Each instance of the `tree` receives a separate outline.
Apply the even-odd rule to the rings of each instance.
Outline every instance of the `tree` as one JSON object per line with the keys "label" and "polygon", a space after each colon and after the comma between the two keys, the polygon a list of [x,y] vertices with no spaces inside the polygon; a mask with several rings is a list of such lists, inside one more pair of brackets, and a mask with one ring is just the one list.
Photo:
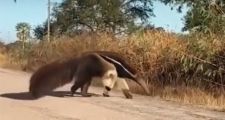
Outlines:
{"label": "tree", "polygon": [[23,44],[22,48],[24,49],[25,47],[25,42],[27,42],[30,37],[30,31],[31,27],[28,23],[24,22],[21,22],[16,25],[17,36],[18,40],[22,42]]}
{"label": "tree", "polygon": [[47,25],[45,24],[43,25],[39,25],[32,31],[34,31],[34,35],[37,39],[42,40],[43,40],[43,38],[46,34],[47,36]]}
{"label": "tree", "polygon": [[183,29],[182,28],[183,31],[200,32],[212,34],[223,35],[225,30],[225,20],[224,16],[225,8],[225,3],[224,5],[225,0],[201,0],[197,1],[189,0],[161,0],[163,3],[172,5],[172,9],[175,6],[179,7],[177,8],[178,12],[182,12],[183,5],[187,5],[189,8],[189,9],[185,17],[184,18],[184,23],[185,25]]}
{"label": "tree", "polygon": [[102,31],[116,34],[125,33],[131,29],[139,26],[134,22],[141,21],[140,25],[147,23],[150,17],[154,15],[152,9],[152,0],[64,0],[62,3],[54,5],[53,10],[51,22],[51,28],[54,29],[52,34],[67,34],[80,33],[78,31],[89,32],[93,32]]}

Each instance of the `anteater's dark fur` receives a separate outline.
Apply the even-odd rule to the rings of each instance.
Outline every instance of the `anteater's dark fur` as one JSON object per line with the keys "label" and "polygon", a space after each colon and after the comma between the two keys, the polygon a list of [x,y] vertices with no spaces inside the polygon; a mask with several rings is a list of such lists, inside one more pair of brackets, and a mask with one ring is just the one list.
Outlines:
{"label": "anteater's dark fur", "polygon": [[[103,61],[105,60],[97,54],[95,53],[85,53],[71,59],[62,61],[63,60],[60,60],[47,64],[40,68],[31,76],[29,90],[33,97],[38,98],[43,96],[47,94],[56,88],[64,85],[71,82],[74,78],[75,76],[76,78],[73,88],[73,92],[79,88],[81,88],[83,97],[87,94],[87,90],[93,77],[101,77],[109,68],[107,61]],[[89,84],[87,85],[84,84]]]}
{"label": "anteater's dark fur", "polygon": [[56,61],[45,65],[39,68],[31,77],[30,81],[29,92],[35,97],[40,97],[45,94],[56,88],[64,85],[71,82],[73,80],[73,76],[77,66],[77,59],[70,59],[72,60],[64,61]]}

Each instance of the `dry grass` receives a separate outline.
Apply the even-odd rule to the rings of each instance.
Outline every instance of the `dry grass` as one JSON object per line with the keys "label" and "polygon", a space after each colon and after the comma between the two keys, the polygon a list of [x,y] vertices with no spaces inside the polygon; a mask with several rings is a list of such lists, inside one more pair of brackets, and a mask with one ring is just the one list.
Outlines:
{"label": "dry grass", "polygon": [[[225,112],[225,94],[221,94],[217,96],[215,96],[211,94],[206,92],[201,89],[194,87],[179,86],[179,87],[166,86],[163,88],[158,87],[151,85],[149,87],[151,96],[159,96],[161,99],[171,101],[189,105],[196,105],[203,108],[215,110],[216,111]],[[129,82],[129,86],[131,87],[131,91],[135,93],[142,94],[144,93],[143,89],[139,86],[133,83],[134,82]]]}
{"label": "dry grass", "polygon": [[[33,44],[31,48],[25,54],[21,55],[21,51],[13,51],[9,54],[13,59],[10,60],[15,63],[15,60],[23,69],[30,70],[36,70],[39,66],[57,59],[68,58],[86,51],[95,50],[103,50],[119,52],[120,54],[124,55],[128,62],[132,63],[138,70],[145,79],[149,87],[152,96],[159,96],[163,99],[171,100],[183,103],[203,105],[215,109],[222,111],[225,109],[225,102],[222,84],[225,84],[225,80],[222,79],[225,73],[220,69],[225,68],[225,52],[224,43],[222,40],[215,37],[210,38],[206,37],[193,36],[182,39],[173,34],[160,32],[151,32],[147,33],[130,35],[129,37],[125,38],[116,39],[106,34],[96,35],[82,35],[72,38],[66,37],[64,36],[49,43],[45,42],[41,42],[37,44]],[[144,94],[142,89],[134,83],[129,82],[132,92]],[[218,58],[218,55],[223,57]]]}
{"label": "dry grass", "polygon": [[22,66],[21,68],[21,63],[15,62],[13,62],[14,60],[6,54],[4,54],[0,53],[0,67],[4,68],[8,68],[13,69],[21,70]]}
{"label": "dry grass", "polygon": [[212,96],[212,95],[205,92],[200,89],[196,88],[188,88],[184,87],[176,88],[166,87],[163,91],[162,95],[161,93],[161,98],[168,100],[180,102],[181,103],[190,104],[194,105],[192,104],[198,105],[202,107],[209,108],[221,111],[221,110],[225,108],[225,97],[224,95],[216,96],[218,97]]}
{"label": "dry grass", "polygon": [[1,53],[0,54],[0,66],[4,65],[5,63],[6,65],[7,58],[5,57],[7,56]]}
{"label": "dry grass", "polygon": [[10,58],[6,52],[4,45],[1,44],[0,47],[0,67],[4,67],[11,68],[9,67],[13,65],[9,62],[10,60]]}

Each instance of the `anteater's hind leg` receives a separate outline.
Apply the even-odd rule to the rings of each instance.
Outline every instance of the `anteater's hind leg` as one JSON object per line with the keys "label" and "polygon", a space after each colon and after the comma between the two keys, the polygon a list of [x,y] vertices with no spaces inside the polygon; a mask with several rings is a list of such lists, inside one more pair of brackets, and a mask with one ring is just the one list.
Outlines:
{"label": "anteater's hind leg", "polygon": [[88,94],[88,89],[91,83],[91,81],[88,81],[88,82],[84,84],[81,88],[81,94],[84,96],[90,96],[92,95]]}
{"label": "anteater's hind leg", "polygon": [[90,96],[87,94],[88,86],[89,88],[89,84],[91,81],[91,76],[85,75],[81,73],[82,74],[78,74],[78,75],[73,86],[71,87],[72,97],[74,94],[76,90],[77,92],[77,89],[81,88],[82,90],[81,91],[81,95],[85,97]]}

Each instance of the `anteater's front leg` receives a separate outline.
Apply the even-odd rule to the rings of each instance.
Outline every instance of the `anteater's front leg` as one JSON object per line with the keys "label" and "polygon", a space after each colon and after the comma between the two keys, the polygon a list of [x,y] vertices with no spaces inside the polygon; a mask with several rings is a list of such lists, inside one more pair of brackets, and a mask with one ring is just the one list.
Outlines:
{"label": "anteater's front leg", "polygon": [[86,76],[81,74],[79,75],[78,75],[73,86],[71,88],[71,95],[73,96],[75,92],[76,92],[78,88],[81,88],[81,95],[85,97],[91,96],[87,94],[87,91],[91,81],[91,78],[88,76]]}
{"label": "anteater's front leg", "polygon": [[106,86],[104,87],[103,96],[106,97],[110,97],[109,93],[111,90],[111,88]]}
{"label": "anteater's front leg", "polygon": [[109,93],[114,86],[117,79],[117,74],[116,70],[109,70],[109,71],[105,73],[105,74],[102,78],[103,85],[104,87],[103,96],[105,97],[109,97],[110,96]]}
{"label": "anteater's front leg", "polygon": [[117,86],[121,91],[122,89],[122,91],[124,95],[127,99],[132,99],[133,97],[129,89],[129,87],[125,79],[121,78],[117,78],[119,79],[116,81]]}

